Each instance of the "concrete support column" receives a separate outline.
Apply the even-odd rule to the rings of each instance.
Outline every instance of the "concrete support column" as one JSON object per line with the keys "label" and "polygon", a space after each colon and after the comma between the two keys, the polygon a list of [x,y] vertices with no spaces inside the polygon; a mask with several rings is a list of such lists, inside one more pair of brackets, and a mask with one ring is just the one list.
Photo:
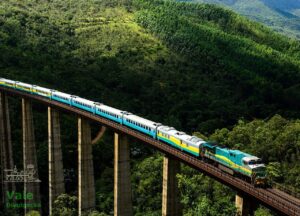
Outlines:
{"label": "concrete support column", "polygon": [[[34,126],[33,122],[32,105],[30,100],[22,98],[22,119],[23,141],[23,166],[25,171],[29,166],[34,166],[34,171],[36,172],[34,176],[34,177],[38,179],[38,172],[37,159],[35,141]],[[26,182],[25,180],[24,185],[24,191],[27,193],[32,193],[34,198],[30,200],[26,200],[26,204],[40,204],[40,186],[38,182]],[[26,214],[27,210],[25,207],[25,212]],[[32,210],[33,209],[28,209],[28,211]]]}
{"label": "concrete support column", "polygon": [[258,203],[255,200],[248,196],[242,193],[237,193],[236,198],[236,200],[237,216],[253,216],[255,211],[258,207]]}
{"label": "concrete support column", "polygon": [[48,107],[48,159],[49,171],[48,169],[49,175],[49,215],[52,215],[53,207],[53,203],[56,198],[61,194],[65,192],[64,178],[63,165],[61,145],[60,127],[59,116],[59,112],[55,109]]}
{"label": "concrete support column", "polygon": [[133,215],[132,204],[131,184],[130,171],[130,147],[129,145],[127,135],[115,133],[114,136],[114,216],[129,216]]}
{"label": "concrete support column", "polygon": [[11,134],[11,129],[9,112],[8,105],[8,99],[6,95],[2,92],[0,92],[0,154],[1,162],[0,160],[1,168],[1,209],[4,205],[5,201],[5,196],[7,191],[13,191],[15,190],[15,186],[14,182],[5,182],[4,170],[7,169],[12,169],[14,168],[13,157],[12,149]]}
{"label": "concrete support column", "polygon": [[91,130],[89,122],[85,119],[79,116],[78,123],[78,187],[79,215],[81,215],[83,211],[95,208],[95,197],[94,176],[93,160],[92,151]]}
{"label": "concrete support column", "polygon": [[181,216],[182,214],[182,209],[180,201],[180,194],[178,189],[178,185],[176,175],[180,170],[180,162],[169,157],[165,156],[164,158],[163,167],[163,182],[162,203],[162,215],[165,216]]}
{"label": "concrete support column", "polygon": [[92,140],[92,144],[94,145],[95,144],[102,138],[106,131],[106,127],[105,126],[101,126],[101,127],[95,138]]}

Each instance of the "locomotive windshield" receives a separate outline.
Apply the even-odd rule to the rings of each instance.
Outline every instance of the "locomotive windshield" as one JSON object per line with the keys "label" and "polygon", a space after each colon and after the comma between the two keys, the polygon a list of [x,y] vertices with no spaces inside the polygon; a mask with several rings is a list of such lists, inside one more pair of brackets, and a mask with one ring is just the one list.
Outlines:
{"label": "locomotive windshield", "polygon": [[265,177],[266,175],[266,167],[262,166],[263,167],[258,167],[253,169],[253,170],[255,173],[257,177]]}
{"label": "locomotive windshield", "polygon": [[250,165],[262,164],[262,160],[260,159],[256,159],[258,160],[251,160],[247,163]]}

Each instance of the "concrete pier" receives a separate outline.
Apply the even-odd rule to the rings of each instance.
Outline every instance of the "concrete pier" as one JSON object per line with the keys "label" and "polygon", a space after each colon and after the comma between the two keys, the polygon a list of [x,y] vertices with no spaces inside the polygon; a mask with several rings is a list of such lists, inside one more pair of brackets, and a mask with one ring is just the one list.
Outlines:
{"label": "concrete pier", "polygon": [[237,214],[235,215],[240,216],[253,216],[255,211],[258,207],[258,205],[256,201],[250,197],[242,193],[237,193],[236,198],[236,202]]}
{"label": "concrete pier", "polygon": [[78,192],[79,210],[78,208],[79,215],[82,215],[82,212],[88,210],[95,208],[95,197],[94,174],[92,149],[91,131],[90,123],[85,119],[79,116],[78,121]]}
{"label": "concrete pier", "polygon": [[49,171],[49,215],[52,215],[53,209],[53,202],[60,194],[65,193],[64,176],[63,167],[63,163],[61,145],[60,121],[59,112],[51,107],[48,107],[48,164],[49,168],[48,173]]}
{"label": "concrete pier", "polygon": [[12,147],[11,136],[11,129],[9,112],[8,105],[8,99],[6,95],[2,92],[0,92],[0,154],[1,162],[0,160],[1,170],[1,202],[1,206],[4,206],[5,200],[5,195],[7,191],[13,191],[15,190],[15,186],[14,182],[4,182],[4,180],[6,176],[4,176],[4,170],[7,169],[12,169],[14,168],[13,157]]}
{"label": "concrete pier", "polygon": [[114,136],[114,216],[129,216],[133,215],[132,202],[131,186],[130,169],[130,147],[128,141],[127,135],[115,133]]}
{"label": "concrete pier", "polygon": [[106,127],[105,126],[101,126],[100,130],[99,131],[95,137],[92,141],[92,143],[93,145],[100,141],[103,136],[104,135],[106,131]]}
{"label": "concrete pier", "polygon": [[163,182],[162,203],[162,215],[165,216],[181,216],[182,214],[182,209],[180,201],[180,194],[178,189],[178,185],[176,177],[176,173],[180,172],[180,162],[171,158],[167,156],[164,157],[163,168]]}
{"label": "concrete pier", "polygon": [[[34,127],[32,109],[32,104],[30,100],[22,98],[22,119],[23,141],[23,168],[24,170],[28,168],[28,166],[34,166],[34,170],[36,171],[35,176],[35,178],[38,178],[38,172],[37,159],[35,141]],[[40,204],[40,186],[38,182],[26,182],[25,180],[24,185],[24,191],[27,193],[32,193],[34,198],[29,201],[30,200],[26,200],[26,204]],[[29,209],[27,210],[25,207],[25,213],[29,211],[33,209]],[[37,208],[38,212],[39,211],[41,210]]]}

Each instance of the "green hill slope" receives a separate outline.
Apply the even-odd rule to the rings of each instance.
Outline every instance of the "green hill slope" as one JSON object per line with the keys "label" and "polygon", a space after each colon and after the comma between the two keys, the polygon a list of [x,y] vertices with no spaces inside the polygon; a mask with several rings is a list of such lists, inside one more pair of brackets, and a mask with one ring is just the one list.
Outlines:
{"label": "green hill slope", "polygon": [[239,118],[265,117],[277,113],[292,117],[298,116],[299,112],[300,66],[299,42],[291,40],[276,34],[257,23],[251,22],[229,11],[210,5],[195,5],[171,2],[138,0],[130,1],[71,1],[67,2],[61,1],[40,2],[11,0],[0,3],[0,76],[31,82],[58,89],[109,104],[188,131],[211,131],[216,128],[232,124]]}
{"label": "green hill slope", "polygon": [[257,21],[261,22],[269,26],[277,31],[285,34],[291,37],[294,37],[300,39],[300,12],[299,14],[300,6],[300,0],[250,0],[252,1],[244,0],[179,0],[184,2],[188,2],[207,3],[221,5],[230,8],[239,13],[246,16],[251,19]]}

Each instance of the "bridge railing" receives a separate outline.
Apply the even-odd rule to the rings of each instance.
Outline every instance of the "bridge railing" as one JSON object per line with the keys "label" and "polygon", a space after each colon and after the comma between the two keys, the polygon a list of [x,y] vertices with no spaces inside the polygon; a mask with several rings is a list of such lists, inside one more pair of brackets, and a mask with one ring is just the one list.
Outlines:
{"label": "bridge railing", "polygon": [[284,192],[290,195],[299,199],[300,199],[300,189],[290,186],[286,185],[284,185],[274,182],[272,182],[273,189],[274,188],[275,188]]}

